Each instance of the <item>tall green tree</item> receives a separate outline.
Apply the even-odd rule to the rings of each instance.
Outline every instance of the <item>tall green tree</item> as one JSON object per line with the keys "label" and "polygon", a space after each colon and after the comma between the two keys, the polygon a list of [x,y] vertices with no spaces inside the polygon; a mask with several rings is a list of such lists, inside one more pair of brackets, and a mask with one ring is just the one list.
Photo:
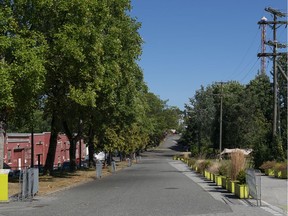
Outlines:
{"label": "tall green tree", "polygon": [[[70,148],[69,152],[70,156],[71,169],[74,170],[76,166],[76,161],[75,154],[77,141],[80,139],[79,122],[83,117],[80,110],[84,107],[95,106],[96,96],[96,92],[102,80],[102,76],[104,72],[104,68],[101,60],[104,55],[103,47],[105,34],[103,33],[109,17],[108,10],[108,2],[103,0],[101,1],[69,1],[65,0],[53,1],[52,0],[44,1],[30,1],[28,9],[24,11],[25,17],[31,25],[31,28],[41,32],[45,37],[48,46],[47,63],[45,66],[47,73],[45,85],[45,94],[46,98],[45,109],[46,113],[51,114],[51,136],[48,154],[44,169],[52,171],[54,162],[57,140],[57,136],[60,131],[64,131],[68,136],[70,143]],[[70,114],[72,110],[76,110],[80,112],[74,112],[73,120]]]}
{"label": "tall green tree", "polygon": [[213,124],[216,110],[214,106],[214,95],[213,91],[214,87],[209,85],[206,89],[202,86],[201,86],[200,90],[196,91],[195,96],[189,99],[190,104],[187,103],[185,112],[187,117],[185,119],[187,128],[184,134],[184,140],[181,142],[186,144],[187,140],[190,146],[190,149],[193,155],[197,155],[206,154],[207,152],[212,153],[210,149],[213,149],[213,143],[211,139],[211,135],[213,130]]}
{"label": "tall green tree", "polygon": [[[2,158],[3,134],[7,128],[6,126],[9,118],[18,119],[19,122],[28,122],[33,120],[33,110],[37,109],[38,99],[42,90],[46,71],[44,66],[46,50],[47,46],[43,35],[39,32],[30,29],[31,25],[25,21],[21,12],[23,4],[17,1],[4,1],[0,1],[0,53],[0,76],[1,80],[0,93],[0,150],[1,154],[0,158]],[[2,167],[2,160],[0,162]]]}
{"label": "tall green tree", "polygon": [[149,146],[158,146],[164,137],[168,130],[177,128],[179,123],[180,116],[180,112],[179,108],[173,107],[169,107],[167,104],[168,101],[163,100],[158,96],[151,92],[146,93],[146,99],[148,107],[147,109],[146,107],[146,121],[147,129],[149,132]]}
{"label": "tall green tree", "polygon": [[[220,119],[220,98],[222,97],[223,102],[222,109],[223,116],[222,119],[222,149],[227,148],[235,148],[241,146],[242,133],[239,122],[241,122],[241,109],[243,102],[242,98],[240,96],[244,90],[244,86],[239,83],[235,81],[231,81],[221,86],[219,85],[215,88],[217,96],[216,99],[216,106],[217,110],[215,119]],[[214,137],[217,137],[217,141],[219,147],[219,130],[220,124],[217,124],[217,128],[214,133]]]}
{"label": "tall green tree", "polygon": [[[143,80],[143,74],[138,65],[138,61],[142,51],[142,40],[138,32],[140,25],[135,19],[130,17],[127,12],[131,9],[130,1],[110,1],[109,8],[110,18],[104,32],[107,34],[104,41],[104,48],[105,58],[103,58],[104,72],[103,81],[101,84],[101,89],[98,93],[97,103],[93,113],[94,129],[98,145],[103,148],[107,148],[106,141],[108,135],[110,138],[109,151],[117,150],[126,152],[126,150],[131,148],[129,137],[124,135],[132,128],[140,127],[145,110],[145,102],[141,99],[147,88]],[[113,143],[111,139],[111,133],[115,139]]]}
{"label": "tall green tree", "polygon": [[[216,153],[219,147],[220,123],[219,125],[220,115],[220,101],[222,96],[223,103],[222,110],[223,114],[222,123],[223,128],[222,133],[222,148],[253,148],[254,167],[258,167],[266,160],[283,160],[283,141],[285,138],[279,136],[272,138],[272,108],[273,101],[272,86],[268,76],[264,74],[259,74],[245,86],[235,81],[231,81],[221,86],[214,84],[210,87],[206,89],[202,88],[196,92],[195,97],[190,99],[190,105],[186,105],[184,113],[186,128],[181,139],[184,144],[188,144],[194,156],[197,152],[197,143],[198,145],[198,153],[205,144],[204,140],[210,140],[211,145]],[[284,84],[282,84],[280,96],[280,108],[284,120],[286,112],[284,111],[287,98],[283,89]],[[209,112],[202,114],[208,108],[214,116],[208,120]],[[204,148],[203,152],[210,153],[209,148]],[[208,104],[206,101],[209,100],[209,95],[213,95]],[[210,88],[211,94],[208,94]]]}
{"label": "tall green tree", "polygon": [[271,125],[272,119],[272,91],[270,81],[268,76],[264,74],[259,74],[252,80],[250,82],[246,87],[245,91],[245,95],[243,95],[244,101],[244,108],[243,112],[246,117],[245,120],[245,125],[241,126],[245,129],[245,133],[243,134],[243,138],[248,145],[252,147],[257,143],[264,143],[264,141],[267,146],[267,140],[271,132],[272,124]]}

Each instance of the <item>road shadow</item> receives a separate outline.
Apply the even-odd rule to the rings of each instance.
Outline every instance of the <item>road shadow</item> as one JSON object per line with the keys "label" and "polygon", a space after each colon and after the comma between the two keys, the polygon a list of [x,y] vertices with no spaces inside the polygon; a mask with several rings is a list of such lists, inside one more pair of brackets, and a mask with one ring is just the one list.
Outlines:
{"label": "road shadow", "polygon": [[178,142],[178,139],[173,140],[177,143],[176,144],[172,146],[169,147],[169,149],[177,152],[186,152],[188,150],[187,147],[184,146]]}

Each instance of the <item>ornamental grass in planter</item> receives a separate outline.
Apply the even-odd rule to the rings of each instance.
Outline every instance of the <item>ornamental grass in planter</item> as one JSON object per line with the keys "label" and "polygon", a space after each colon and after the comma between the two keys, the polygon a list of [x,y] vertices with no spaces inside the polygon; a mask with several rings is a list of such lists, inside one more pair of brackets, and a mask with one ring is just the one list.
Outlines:
{"label": "ornamental grass in planter", "polygon": [[274,176],[274,168],[276,164],[276,161],[266,161],[259,167],[262,171],[263,169],[265,173],[265,175],[270,176]]}
{"label": "ornamental grass in planter", "polygon": [[210,171],[210,180],[216,183],[216,176],[220,175],[219,174],[220,161],[219,163],[219,161],[215,161],[211,162],[209,167],[207,169],[209,173]]}
{"label": "ornamental grass in planter", "polygon": [[230,156],[231,158],[230,175],[230,179],[228,182],[228,191],[232,193],[235,193],[235,184],[239,182],[237,179],[237,177],[240,171],[244,169],[246,161],[245,156],[243,152],[239,150],[235,150],[237,151],[232,152]]}
{"label": "ornamental grass in planter", "polygon": [[274,167],[274,176],[277,178],[287,179],[287,162],[278,162]]}
{"label": "ornamental grass in planter", "polygon": [[235,185],[235,195],[239,198],[241,199],[248,198],[248,188],[246,184],[246,174],[244,170],[242,170],[238,173],[237,177],[237,181],[238,181]]}
{"label": "ornamental grass in planter", "polygon": [[228,171],[229,170],[230,172],[230,168],[231,162],[230,160],[221,160],[219,166],[218,170],[219,174],[219,176],[218,176],[216,184],[220,186],[223,186],[221,187],[227,189]]}
{"label": "ornamental grass in planter", "polygon": [[241,170],[244,170],[246,161],[244,153],[241,151],[237,150],[231,153],[231,159],[230,176],[231,180],[233,181],[237,179],[237,176]]}
{"label": "ornamental grass in planter", "polygon": [[210,160],[209,160],[200,159],[196,161],[196,163],[198,168],[197,172],[202,174],[203,176],[205,175],[204,170],[208,168],[210,165],[211,164]]}
{"label": "ornamental grass in planter", "polygon": [[227,177],[229,172],[227,171],[230,171],[231,161],[229,160],[221,160],[220,165],[218,169],[219,174],[220,176],[224,176]]}
{"label": "ornamental grass in planter", "polygon": [[193,169],[194,165],[195,167],[196,159],[192,158],[191,158],[187,160],[189,161],[187,163],[189,167]]}

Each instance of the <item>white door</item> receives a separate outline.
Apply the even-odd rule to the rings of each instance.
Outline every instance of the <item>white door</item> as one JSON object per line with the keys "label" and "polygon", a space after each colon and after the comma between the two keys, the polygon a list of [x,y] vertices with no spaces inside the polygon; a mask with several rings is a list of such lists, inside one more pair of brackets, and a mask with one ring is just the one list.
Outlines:
{"label": "white door", "polygon": [[18,158],[18,168],[20,171],[22,166],[21,159],[22,158]]}

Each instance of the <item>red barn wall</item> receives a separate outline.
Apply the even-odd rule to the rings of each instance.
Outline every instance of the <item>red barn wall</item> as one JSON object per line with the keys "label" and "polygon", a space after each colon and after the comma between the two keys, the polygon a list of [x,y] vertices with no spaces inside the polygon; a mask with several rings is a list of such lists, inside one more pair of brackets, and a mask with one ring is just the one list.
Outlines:
{"label": "red barn wall", "polygon": [[[31,134],[27,133],[8,133],[5,140],[4,155],[4,162],[14,169],[22,169],[25,167],[31,167]],[[49,147],[50,136],[50,132],[46,132],[42,133],[34,133],[34,165],[45,165],[46,160]],[[65,134],[59,134],[58,136],[57,145],[54,163],[55,167],[64,162],[69,160],[69,150],[70,146],[68,138]],[[81,142],[81,159],[83,160],[86,155],[86,146],[83,140]],[[79,162],[79,141],[76,150],[76,158]]]}

